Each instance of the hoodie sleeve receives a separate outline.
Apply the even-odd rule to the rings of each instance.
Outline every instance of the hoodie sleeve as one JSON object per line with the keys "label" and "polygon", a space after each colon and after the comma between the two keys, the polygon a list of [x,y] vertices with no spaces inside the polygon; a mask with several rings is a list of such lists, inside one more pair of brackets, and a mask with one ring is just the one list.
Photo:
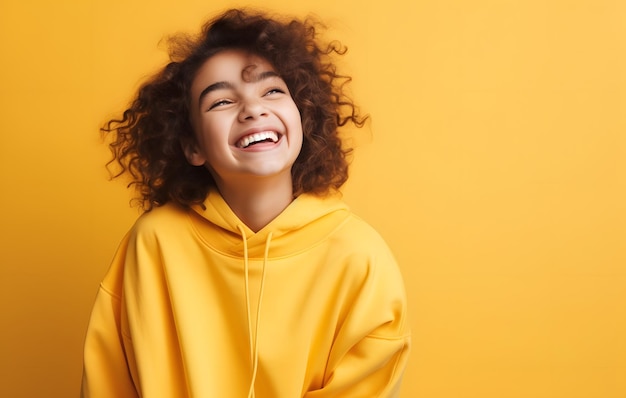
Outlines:
{"label": "hoodie sleeve", "polygon": [[402,379],[409,355],[410,337],[406,313],[406,300],[403,281],[393,256],[385,247],[369,259],[364,278],[352,300],[344,304],[351,308],[348,314],[338,331],[328,360],[324,388],[306,393],[305,398],[358,397],[398,397]]}
{"label": "hoodie sleeve", "polygon": [[123,266],[122,259],[126,250],[127,240],[125,239],[122,243],[114,260],[99,290],[93,307],[85,340],[83,375],[81,389],[81,398],[107,398],[111,397],[122,398],[139,398],[131,376],[121,328],[122,312],[120,295],[122,282]]}

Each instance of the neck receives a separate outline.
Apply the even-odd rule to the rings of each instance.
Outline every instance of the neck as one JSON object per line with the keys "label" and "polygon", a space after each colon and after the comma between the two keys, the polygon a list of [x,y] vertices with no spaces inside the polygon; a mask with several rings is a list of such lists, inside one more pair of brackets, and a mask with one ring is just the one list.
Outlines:
{"label": "neck", "polygon": [[267,225],[283,211],[293,200],[293,192],[291,178],[287,181],[269,179],[253,179],[243,182],[238,180],[236,184],[226,184],[223,180],[218,182],[218,188],[225,201],[233,211],[252,231],[257,232]]}

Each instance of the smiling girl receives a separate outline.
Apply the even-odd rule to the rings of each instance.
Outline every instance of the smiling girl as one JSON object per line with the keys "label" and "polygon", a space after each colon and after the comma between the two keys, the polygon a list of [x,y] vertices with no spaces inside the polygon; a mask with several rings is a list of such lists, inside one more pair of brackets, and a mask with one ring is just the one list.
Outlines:
{"label": "smiling girl", "polygon": [[198,38],[172,41],[171,62],[144,85],[121,118],[109,121],[104,130],[113,137],[110,147],[120,174],[130,174],[145,210],[121,244],[97,295],[85,343],[82,397],[367,397],[397,397],[410,343],[403,283],[396,262],[382,238],[342,202],[337,191],[347,179],[347,149],[343,148],[337,129],[349,123],[361,127],[364,121],[342,89],[349,78],[339,75],[329,56],[345,52],[337,45],[322,46],[316,39],[316,26],[308,21],[272,19],[260,13],[230,10],[206,24]]}

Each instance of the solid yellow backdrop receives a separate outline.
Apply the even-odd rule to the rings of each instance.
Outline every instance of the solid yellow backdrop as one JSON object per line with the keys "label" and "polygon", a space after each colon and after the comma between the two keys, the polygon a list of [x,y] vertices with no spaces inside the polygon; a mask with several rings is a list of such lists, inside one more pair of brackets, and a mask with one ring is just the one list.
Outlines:
{"label": "solid yellow backdrop", "polygon": [[[342,40],[351,49],[341,64],[354,78],[353,93],[372,120],[366,130],[354,132],[357,152],[344,199],[385,236],[401,264],[409,295],[414,344],[402,397],[457,398],[623,398],[626,394],[626,25],[626,3],[608,0],[520,1],[508,0],[431,0],[405,1],[267,0],[246,3],[302,16],[312,11],[329,24],[329,37]],[[109,156],[97,133],[101,123],[121,110],[144,77],[165,62],[165,53],[157,42],[173,31],[196,32],[203,19],[237,3],[229,1],[68,0],[28,2],[4,0],[0,4],[0,172],[2,221],[0,225],[0,345],[0,397],[65,397],[78,395],[83,337],[96,290],[119,241],[139,213],[128,206],[130,196],[121,183],[109,183],[103,165]]]}

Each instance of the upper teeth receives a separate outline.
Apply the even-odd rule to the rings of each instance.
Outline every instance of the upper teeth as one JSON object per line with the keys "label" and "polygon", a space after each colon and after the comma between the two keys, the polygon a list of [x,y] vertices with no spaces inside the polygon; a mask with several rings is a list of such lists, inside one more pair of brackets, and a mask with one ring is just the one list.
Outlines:
{"label": "upper teeth", "polygon": [[243,138],[238,142],[237,146],[241,148],[245,148],[254,143],[262,141],[269,139],[273,142],[278,142],[278,133],[271,131],[263,131],[265,132],[254,133],[256,134],[249,135]]}

